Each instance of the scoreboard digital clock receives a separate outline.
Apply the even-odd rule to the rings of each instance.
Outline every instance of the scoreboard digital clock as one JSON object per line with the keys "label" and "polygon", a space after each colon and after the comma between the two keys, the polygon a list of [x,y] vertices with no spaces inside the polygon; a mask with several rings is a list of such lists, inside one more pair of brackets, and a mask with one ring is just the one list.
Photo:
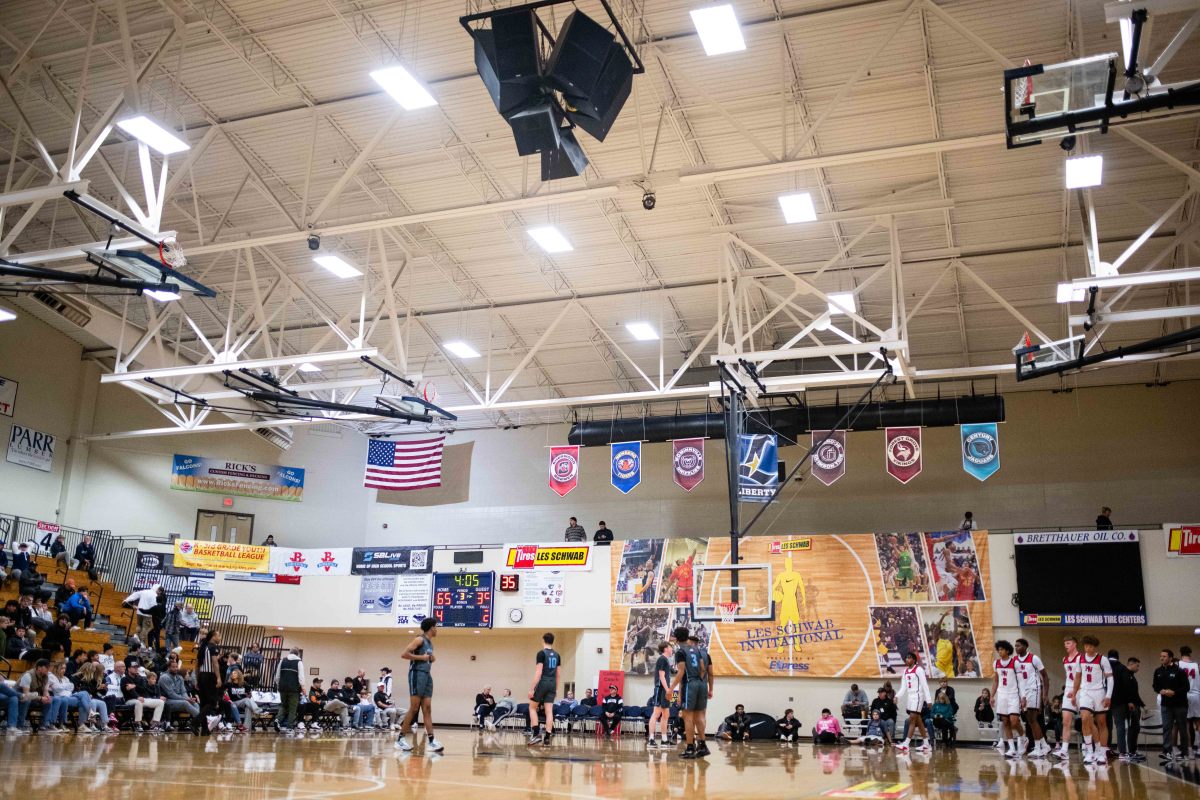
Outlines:
{"label": "scoreboard digital clock", "polygon": [[433,613],[440,626],[460,628],[492,628],[493,606],[494,572],[463,572],[459,573],[436,573],[434,577],[434,594]]}

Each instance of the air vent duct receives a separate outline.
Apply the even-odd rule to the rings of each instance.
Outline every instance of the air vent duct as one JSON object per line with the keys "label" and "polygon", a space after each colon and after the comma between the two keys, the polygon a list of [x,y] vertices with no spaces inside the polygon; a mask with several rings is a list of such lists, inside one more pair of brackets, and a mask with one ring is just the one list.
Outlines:
{"label": "air vent duct", "polygon": [[40,291],[29,293],[29,297],[81,328],[86,327],[92,320],[90,311],[84,306],[68,296]]}
{"label": "air vent duct", "polygon": [[288,450],[293,444],[294,436],[292,428],[284,426],[282,427],[266,427],[253,429],[253,433],[264,439],[268,443],[278,448],[282,451]]}

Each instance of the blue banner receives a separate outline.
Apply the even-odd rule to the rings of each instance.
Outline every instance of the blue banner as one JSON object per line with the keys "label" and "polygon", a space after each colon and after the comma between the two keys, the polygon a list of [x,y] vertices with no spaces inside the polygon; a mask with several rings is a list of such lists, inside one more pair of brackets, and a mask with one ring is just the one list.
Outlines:
{"label": "blue banner", "polygon": [[776,436],[763,434],[742,434],[739,439],[738,482],[738,500],[745,502],[769,502],[778,487],[778,448]]}
{"label": "blue banner", "polygon": [[986,423],[982,424],[960,424],[961,446],[964,471],[981,481],[985,480],[999,470],[1000,464],[998,437],[998,427],[996,423]]}
{"label": "blue banner", "polygon": [[640,483],[641,459],[641,442],[611,443],[611,482],[613,486],[626,495]]}

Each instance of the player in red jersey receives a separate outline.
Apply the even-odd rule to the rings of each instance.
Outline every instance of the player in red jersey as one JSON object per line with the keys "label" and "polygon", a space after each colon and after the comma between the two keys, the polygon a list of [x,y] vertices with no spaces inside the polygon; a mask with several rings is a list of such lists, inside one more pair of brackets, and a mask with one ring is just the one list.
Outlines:
{"label": "player in red jersey", "polygon": [[1020,720],[1024,705],[1021,679],[1017,667],[1012,644],[1005,640],[996,641],[995,647],[999,657],[994,661],[994,674],[991,703],[1002,724],[1002,736],[1005,742],[1003,754],[1006,758],[1018,758],[1024,755],[1026,741]]}
{"label": "player in red jersey", "polygon": [[1053,757],[1065,760],[1069,758],[1070,741],[1074,728],[1074,719],[1077,709],[1073,687],[1080,657],[1077,647],[1077,639],[1072,635],[1066,635],[1063,640],[1066,653],[1062,660],[1065,678],[1065,689],[1062,702],[1062,736],[1056,748],[1049,754]]}
{"label": "player in red jersey", "polygon": [[922,712],[925,706],[931,703],[932,699],[924,667],[919,665],[915,654],[910,652],[905,655],[905,669],[902,675],[901,687],[895,698],[898,705],[901,697],[905,697],[905,709],[909,716],[909,736],[895,746],[902,752],[909,750],[911,737],[917,736],[922,739],[922,744],[917,750],[928,752],[932,749],[931,741],[924,724]]}
{"label": "player in red jersey", "polygon": [[1028,641],[1023,638],[1015,640],[1015,657],[1022,684],[1023,711],[1029,735],[1035,744],[1029,754],[1034,758],[1042,758],[1050,753],[1050,748],[1044,737],[1044,732],[1038,720],[1039,711],[1048,706],[1048,678],[1044,665],[1039,657],[1029,651]]}
{"label": "player in red jersey", "polygon": [[1108,759],[1106,719],[1113,689],[1112,669],[1109,660],[1098,652],[1099,643],[1096,637],[1088,635],[1081,638],[1084,652],[1079,658],[1073,686],[1074,701],[1081,715],[1084,744],[1084,764],[1096,763],[1106,764]]}

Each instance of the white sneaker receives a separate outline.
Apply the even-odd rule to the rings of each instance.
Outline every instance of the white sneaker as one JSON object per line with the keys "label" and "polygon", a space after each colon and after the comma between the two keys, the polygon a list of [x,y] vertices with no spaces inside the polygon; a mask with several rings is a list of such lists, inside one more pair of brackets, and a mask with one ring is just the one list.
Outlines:
{"label": "white sneaker", "polygon": [[933,748],[931,743],[926,739],[917,749],[922,752],[931,752]]}
{"label": "white sneaker", "polygon": [[301,722],[297,722],[296,729],[301,730],[305,730],[306,728],[305,723]]}
{"label": "white sneaker", "polygon": [[1091,764],[1095,763],[1095,756],[1094,752],[1090,749],[1084,749],[1083,762],[1085,764]]}
{"label": "white sneaker", "polygon": [[310,730],[315,731],[320,731],[321,729],[320,725],[315,722],[310,724]]}
{"label": "white sneaker", "polygon": [[404,752],[410,752],[414,749],[411,743],[410,743],[405,735],[402,734],[396,739],[395,746]]}
{"label": "white sneaker", "polygon": [[430,736],[427,742],[427,749],[428,749],[436,753],[440,753],[444,750],[444,746],[434,737]]}

